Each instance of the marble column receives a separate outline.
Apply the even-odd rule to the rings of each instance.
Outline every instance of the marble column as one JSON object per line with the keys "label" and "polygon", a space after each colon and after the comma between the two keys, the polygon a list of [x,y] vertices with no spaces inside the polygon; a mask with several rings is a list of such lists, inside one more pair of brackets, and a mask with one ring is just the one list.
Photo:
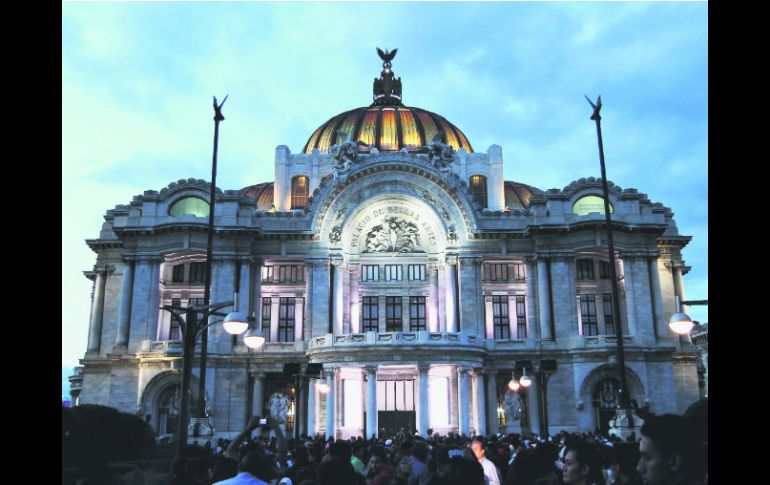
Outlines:
{"label": "marble column", "polygon": [[456,287],[455,285],[457,270],[457,257],[447,257],[445,289],[446,295],[446,303],[445,307],[446,321],[446,332],[458,332],[458,326],[456,317],[457,299]]}
{"label": "marble column", "polygon": [[470,414],[468,380],[468,369],[457,366],[458,390],[458,409],[459,431],[461,435],[470,436],[470,431],[469,420]]}
{"label": "marble column", "polygon": [[253,259],[250,265],[249,274],[248,306],[248,315],[255,316],[257,327],[261,329],[261,290],[262,268],[264,261],[261,259]]}
{"label": "marble column", "polygon": [[240,267],[240,271],[238,284],[237,301],[236,311],[240,311],[246,313],[246,315],[250,315],[250,287],[251,279],[250,275],[251,271],[251,263],[247,260],[242,259],[236,262]]}
{"label": "marble column", "polygon": [[635,263],[636,258],[626,256],[622,257],[623,277],[621,284],[624,289],[625,301],[625,308],[627,327],[624,331],[625,335],[639,336],[636,311],[637,307],[635,287],[637,278]]}
{"label": "marble column", "polygon": [[316,426],[316,379],[310,379],[308,384],[307,413],[307,435],[313,437],[317,433]]}
{"label": "marble column", "polygon": [[360,290],[360,264],[349,264],[348,267],[350,290],[349,302],[346,306],[349,310],[349,325],[352,333],[361,333],[361,298],[359,294]]}
{"label": "marble column", "polygon": [[264,416],[264,398],[265,376],[264,372],[252,372],[252,376],[254,380],[253,384],[252,399],[252,415]]}
{"label": "marble column", "polygon": [[552,258],[551,272],[552,280],[552,286],[554,293],[553,303],[554,309],[553,318],[556,338],[567,338],[578,334],[577,306],[576,297],[576,290],[574,274],[574,256],[565,254],[561,254]]}
{"label": "marble column", "polygon": [[457,324],[457,331],[463,331],[469,334],[476,335],[480,335],[484,333],[482,290],[481,283],[481,258],[475,257],[460,257],[458,270],[459,272],[459,295],[457,295],[456,300],[459,307],[460,320]]}
{"label": "marble column", "polygon": [[269,337],[268,342],[278,342],[279,337],[278,332],[278,325],[280,305],[280,297],[271,297],[271,319]]}
{"label": "marble column", "polygon": [[366,438],[377,437],[377,421],[377,366],[368,366],[365,368],[367,380],[366,411],[367,415],[366,422],[367,435]]}
{"label": "marble column", "polygon": [[104,308],[104,300],[107,275],[105,268],[100,268],[96,270],[96,277],[94,287],[94,295],[92,303],[87,353],[99,353],[101,345],[101,337],[103,324]]}
{"label": "marble column", "polygon": [[329,387],[326,404],[327,407],[326,412],[326,431],[325,436],[326,438],[335,437],[336,409],[336,389],[335,380],[336,368],[329,368],[326,372],[327,383]]}
{"label": "marble column", "polygon": [[650,257],[648,260],[648,269],[650,277],[650,289],[652,297],[652,302],[655,319],[655,336],[659,338],[666,336],[665,328],[666,324],[662,299],[662,295],[659,270],[657,257]]}
{"label": "marble column", "polygon": [[484,296],[485,312],[485,339],[494,339],[494,317],[493,300],[493,296]]}
{"label": "marble column", "polygon": [[531,431],[540,435],[540,412],[539,407],[540,407],[538,395],[540,391],[538,381],[533,371],[530,375],[531,379],[531,383],[526,392],[527,399],[528,424]]}
{"label": "marble column", "polygon": [[430,368],[430,364],[419,363],[418,366],[418,382],[419,388],[418,392],[417,413],[417,429],[420,435],[427,438],[427,430],[429,426],[429,416],[430,408],[428,388],[428,372]]}
{"label": "marble column", "polygon": [[497,401],[498,399],[497,394],[496,371],[492,370],[488,370],[486,375],[487,387],[487,407],[489,420],[487,426],[489,434],[496,434],[499,432],[497,416]]}
{"label": "marble column", "polygon": [[126,348],[128,344],[131,312],[135,261],[125,261],[124,266],[121,284],[121,291],[119,307],[119,314],[115,345],[118,348]]}
{"label": "marble column", "polygon": [[481,369],[475,369],[473,373],[474,405],[476,420],[475,426],[477,435],[486,436],[487,432],[486,407],[485,398],[483,377],[481,373]]}
{"label": "marble column", "polygon": [[334,275],[333,280],[333,328],[335,334],[344,334],[343,323],[344,310],[343,303],[343,282],[345,266],[341,259],[332,259],[331,263],[333,268]]}
{"label": "marble column", "polygon": [[438,266],[431,262],[427,267],[428,275],[430,283],[430,291],[428,301],[428,329],[433,332],[438,332],[440,328],[439,321],[439,291]]}
{"label": "marble column", "polygon": [[310,301],[309,315],[311,316],[311,335],[306,335],[306,339],[326,335],[329,329],[329,300],[328,296],[329,284],[329,260],[326,258],[315,258],[306,260],[310,274],[307,294]]}
{"label": "marble column", "polygon": [[550,304],[550,296],[548,279],[547,260],[543,258],[537,258],[538,284],[538,306],[540,325],[541,340],[554,340],[551,323],[552,319]]}
{"label": "marble column", "polygon": [[303,342],[303,334],[304,312],[304,306],[305,300],[301,297],[295,297],[295,327],[294,334],[296,342]]}
{"label": "marble column", "polygon": [[527,328],[527,338],[533,339],[538,338],[537,317],[536,300],[537,302],[535,282],[535,275],[537,271],[537,266],[533,261],[528,259],[526,262],[526,290],[527,292],[525,301]]}

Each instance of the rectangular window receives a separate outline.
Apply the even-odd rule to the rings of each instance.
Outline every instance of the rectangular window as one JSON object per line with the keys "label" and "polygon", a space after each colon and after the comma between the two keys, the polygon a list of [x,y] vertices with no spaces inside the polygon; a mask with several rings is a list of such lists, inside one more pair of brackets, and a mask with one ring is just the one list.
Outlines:
{"label": "rectangular window", "polygon": [[363,265],[362,270],[361,277],[362,281],[375,281],[373,282],[379,281],[379,265]]}
{"label": "rectangular window", "polygon": [[402,308],[402,297],[386,297],[386,332],[403,331]]}
{"label": "rectangular window", "polygon": [[402,281],[402,265],[384,265],[384,281]]}
{"label": "rectangular window", "polygon": [[603,279],[609,279],[610,277],[610,267],[609,262],[605,261],[600,261],[599,264],[600,274],[600,278]]}
{"label": "rectangular window", "polygon": [[270,341],[271,316],[272,302],[272,298],[268,297],[262,298],[261,315],[261,328],[266,341]]}
{"label": "rectangular window", "polygon": [[278,335],[278,342],[290,342],[294,341],[295,319],[295,298],[280,297],[279,302]]}
{"label": "rectangular window", "polygon": [[517,281],[521,281],[525,280],[525,265],[522,263],[515,263],[512,265],[513,269],[513,280]]}
{"label": "rectangular window", "polygon": [[587,336],[593,336],[598,335],[598,328],[595,295],[580,295],[580,301],[582,325],[582,335]]}
{"label": "rectangular window", "polygon": [[510,339],[510,330],[508,295],[500,295],[498,296],[492,296],[493,316],[494,339]]}
{"label": "rectangular window", "polygon": [[279,265],[277,278],[274,282],[281,283],[300,283],[304,280],[302,268],[296,265]]}
{"label": "rectangular window", "polygon": [[579,259],[576,261],[577,265],[577,280],[594,280],[594,267],[592,259]]}
{"label": "rectangular window", "polygon": [[487,264],[487,277],[489,281],[508,281],[508,265],[504,263],[496,263],[494,264]]}
{"label": "rectangular window", "polygon": [[415,331],[426,330],[426,297],[422,296],[412,296],[410,299],[410,331]]}
{"label": "rectangular window", "polygon": [[517,334],[517,339],[523,339],[527,338],[526,313],[525,296],[521,295],[515,296],[516,306]]}
{"label": "rectangular window", "polygon": [[426,278],[426,265],[422,264],[415,265],[408,265],[408,277],[409,281],[424,281]]}
{"label": "rectangular window", "polygon": [[604,326],[605,324],[605,335],[615,335],[615,328],[613,306],[612,295],[606,292],[603,296]]}
{"label": "rectangular window", "polygon": [[181,264],[173,266],[172,271],[172,282],[175,283],[180,283],[184,281],[184,264]]}
{"label": "rectangular window", "polygon": [[205,262],[195,262],[190,264],[190,283],[204,283],[205,280],[206,264]]}
{"label": "rectangular window", "polygon": [[262,269],[262,282],[265,283],[272,283],[274,279],[274,266],[263,266]]}
{"label": "rectangular window", "polygon": [[371,331],[378,331],[379,309],[379,298],[375,296],[376,297],[363,297],[362,306],[362,327],[364,332]]}

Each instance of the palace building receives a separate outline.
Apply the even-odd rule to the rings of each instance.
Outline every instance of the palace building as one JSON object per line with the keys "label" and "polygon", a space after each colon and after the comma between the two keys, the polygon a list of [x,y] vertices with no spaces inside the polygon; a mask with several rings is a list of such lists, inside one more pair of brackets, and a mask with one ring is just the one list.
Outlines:
{"label": "palace building", "polygon": [[[400,78],[395,78],[386,52],[381,77],[375,80],[372,104],[333,116],[312,133],[298,154],[281,144],[275,150],[274,180],[234,190],[216,190],[210,302],[234,301],[234,309],[247,313],[267,339],[260,349],[250,349],[215,324],[207,329],[205,396],[198,396],[199,352],[194,359],[192,401],[204,398],[210,426],[196,427],[195,434],[230,438],[242,430],[250,416],[276,411],[284,401],[287,431],[343,438],[394,432],[403,427],[421,432],[475,434],[606,430],[618,404],[615,321],[621,320],[629,394],[640,413],[680,413],[699,398],[696,350],[688,338],[671,333],[667,321],[676,308],[675,297],[684,298],[682,249],[691,237],[679,235],[671,210],[634,189],[609,185],[616,255],[608,257],[601,181],[590,177],[567,182],[563,189],[542,190],[504,177],[502,147],[493,145],[480,152],[457,126],[439,114],[403,104]],[[108,210],[99,236],[86,242],[96,254],[95,266],[84,274],[94,282],[88,348],[72,381],[78,403],[103,404],[146,417],[159,435],[177,431],[182,349],[179,324],[163,306],[186,307],[204,302],[210,183],[185,178]],[[613,310],[609,265],[617,265],[620,315]],[[507,387],[510,379],[529,375],[533,384],[514,393]]]}

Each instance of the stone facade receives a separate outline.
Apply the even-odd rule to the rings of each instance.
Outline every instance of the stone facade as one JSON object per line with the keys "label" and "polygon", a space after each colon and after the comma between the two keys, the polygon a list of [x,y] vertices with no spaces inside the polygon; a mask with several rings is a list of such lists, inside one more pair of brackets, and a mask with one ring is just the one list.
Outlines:
{"label": "stone facade", "polygon": [[[287,146],[276,147],[274,183],[217,192],[212,270],[211,302],[235,300],[237,309],[250,315],[268,338],[262,349],[250,350],[215,324],[208,329],[206,400],[215,436],[235,436],[253,414],[264,414],[271,395],[284,393],[292,400],[287,426],[296,425],[303,432],[346,436],[381,433],[388,423],[405,424],[422,431],[477,433],[529,429],[540,433],[564,430],[584,431],[605,427],[616,376],[614,318],[622,321],[630,395],[639,407],[655,413],[680,412],[699,397],[695,349],[688,339],[678,339],[665,325],[675,306],[675,292],[683,298],[681,250],[691,238],[679,235],[670,210],[633,189],[610,188],[622,314],[615,315],[609,302],[604,216],[598,212],[577,213],[575,204],[588,196],[601,196],[600,180],[580,179],[561,189],[543,191],[503,179],[502,149],[494,144],[483,154],[457,150],[448,166],[432,165],[419,147],[388,151],[369,146],[342,175],[331,154],[319,152],[292,154]],[[173,430],[174,407],[164,396],[180,382],[181,344],[174,320],[162,305],[190,306],[204,296],[200,265],[205,261],[207,216],[199,214],[171,215],[171,206],[190,197],[208,200],[209,184],[190,178],[137,196],[129,203],[107,211],[99,238],[86,241],[97,254],[94,269],[85,274],[94,281],[89,342],[84,358],[79,402],[104,404],[147,417],[158,432]],[[503,383],[514,373],[532,375],[534,383],[525,396],[521,421],[502,423]],[[317,378],[303,373],[308,363],[321,364],[331,390],[323,395]],[[286,363],[301,363],[300,387],[282,369]],[[306,177],[307,199],[291,192],[297,177]],[[482,175],[485,201],[470,178]]]}

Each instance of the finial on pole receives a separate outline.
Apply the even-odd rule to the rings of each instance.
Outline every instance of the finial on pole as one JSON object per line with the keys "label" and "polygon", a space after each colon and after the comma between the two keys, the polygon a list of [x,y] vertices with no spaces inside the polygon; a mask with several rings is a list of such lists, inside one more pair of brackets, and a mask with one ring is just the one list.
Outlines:
{"label": "finial on pole", "polygon": [[601,99],[601,95],[598,96],[596,104],[593,103],[588,97],[584,95],[591,106],[593,107],[594,111],[590,119],[593,120],[600,120],[601,118],[600,114],[600,110],[602,106]]}
{"label": "finial on pole", "polygon": [[214,120],[218,122],[219,121],[221,121],[225,119],[221,112],[221,109],[229,95],[226,95],[221,104],[217,105],[217,99],[215,95],[213,98],[213,106],[215,111],[215,115]]}

